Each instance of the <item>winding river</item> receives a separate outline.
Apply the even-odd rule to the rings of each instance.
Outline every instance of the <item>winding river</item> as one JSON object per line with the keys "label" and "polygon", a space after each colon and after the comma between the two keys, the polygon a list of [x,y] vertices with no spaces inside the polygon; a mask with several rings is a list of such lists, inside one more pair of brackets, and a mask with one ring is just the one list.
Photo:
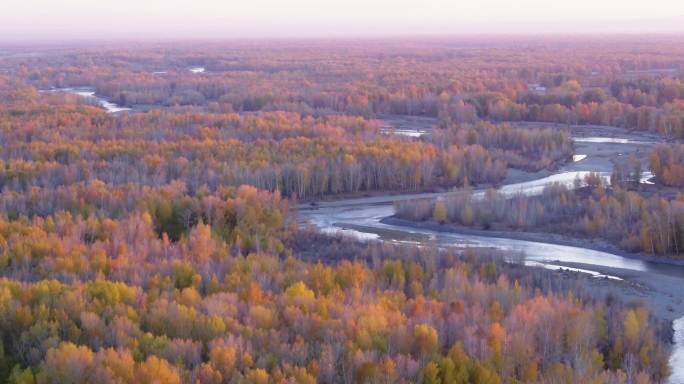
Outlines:
{"label": "winding river", "polygon": [[120,106],[104,98],[97,95],[95,89],[91,87],[69,87],[65,88],[58,88],[47,90],[41,90],[41,92],[61,92],[73,94],[80,96],[88,100],[93,102],[103,108],[109,113],[114,113],[126,111],[130,111],[132,108],[124,107]]}
{"label": "winding river", "polygon": [[[315,226],[322,231],[332,233],[345,233],[361,239],[373,239],[401,243],[470,247],[492,247],[506,251],[512,261],[523,260],[526,265],[555,269],[563,268],[615,280],[615,284],[628,284],[641,287],[633,293],[633,299],[647,301],[655,313],[664,319],[673,320],[674,343],[670,361],[672,372],[669,383],[684,383],[684,306],[681,293],[684,289],[684,266],[653,262],[577,246],[563,245],[509,238],[439,231],[429,227],[401,225],[382,221],[394,214],[394,203],[398,201],[439,196],[450,192],[376,196],[318,203],[314,206],[303,204],[299,206],[299,217],[302,224]],[[643,156],[655,142],[652,138],[626,133],[617,138],[614,129],[609,136],[575,136],[576,160],[562,167],[557,172],[530,174],[514,170],[499,191],[506,194],[524,193],[537,194],[549,183],[555,182],[573,186],[577,176],[581,178],[589,172],[597,172],[607,178],[612,170],[612,159],[633,153]],[[651,175],[647,174],[641,182],[646,182]]]}

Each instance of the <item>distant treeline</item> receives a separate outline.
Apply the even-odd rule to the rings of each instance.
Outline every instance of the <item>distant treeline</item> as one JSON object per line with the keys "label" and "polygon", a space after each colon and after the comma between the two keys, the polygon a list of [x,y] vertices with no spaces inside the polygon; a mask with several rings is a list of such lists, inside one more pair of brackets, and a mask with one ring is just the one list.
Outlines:
{"label": "distant treeline", "polygon": [[[498,121],[531,121],[570,124],[601,124],[655,132],[679,138],[684,137],[684,84],[682,77],[684,50],[670,39],[654,37],[644,44],[617,39],[609,42],[559,39],[499,42],[492,48],[492,42],[466,43],[436,40],[410,44],[366,42],[351,46],[342,42],[284,48],[279,44],[261,42],[250,48],[235,44],[165,47],[166,53],[152,49],[124,47],[84,51],[66,49],[54,51],[51,55],[29,59],[2,59],[12,77],[40,89],[69,86],[94,86],[98,93],[124,106],[167,106],[182,105],[240,111],[264,111],[283,110],[309,115],[340,113],[370,117],[379,113],[438,117],[444,123],[472,123],[479,119]],[[205,66],[205,73],[192,73],[189,67]]]}

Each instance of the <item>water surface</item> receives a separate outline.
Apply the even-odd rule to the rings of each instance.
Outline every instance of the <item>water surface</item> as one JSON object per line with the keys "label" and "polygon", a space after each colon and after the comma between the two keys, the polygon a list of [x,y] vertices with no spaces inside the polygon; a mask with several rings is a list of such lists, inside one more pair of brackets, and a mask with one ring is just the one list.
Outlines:
{"label": "water surface", "polygon": [[68,87],[66,88],[59,88],[41,91],[42,92],[63,92],[78,95],[94,102],[105,109],[108,113],[114,113],[126,111],[130,111],[132,109],[127,107],[122,107],[102,97],[97,96],[94,88],[86,87]]}

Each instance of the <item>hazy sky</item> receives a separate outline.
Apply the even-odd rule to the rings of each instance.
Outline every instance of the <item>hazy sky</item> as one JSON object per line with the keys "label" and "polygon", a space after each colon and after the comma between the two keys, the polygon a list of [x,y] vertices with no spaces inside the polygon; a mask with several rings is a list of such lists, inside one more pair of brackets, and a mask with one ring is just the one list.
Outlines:
{"label": "hazy sky", "polygon": [[255,36],[259,37],[383,35],[408,34],[572,33],[615,32],[684,32],[684,0],[379,0],[196,0],[190,1],[170,0],[0,0],[0,40],[31,39],[86,39],[110,37],[123,38],[194,38]]}

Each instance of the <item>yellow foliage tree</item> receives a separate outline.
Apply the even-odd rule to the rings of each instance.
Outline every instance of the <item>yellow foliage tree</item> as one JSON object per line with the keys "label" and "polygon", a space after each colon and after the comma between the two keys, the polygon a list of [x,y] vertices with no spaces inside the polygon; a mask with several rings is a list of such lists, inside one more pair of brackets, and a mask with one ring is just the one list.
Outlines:
{"label": "yellow foliage tree", "polygon": [[447,211],[446,206],[443,200],[437,200],[434,207],[433,212],[433,220],[441,224],[445,223],[447,219]]}
{"label": "yellow foliage tree", "polygon": [[438,345],[438,334],[436,330],[431,326],[427,324],[419,324],[414,326],[414,343],[421,354],[425,357],[430,355],[435,352]]}

